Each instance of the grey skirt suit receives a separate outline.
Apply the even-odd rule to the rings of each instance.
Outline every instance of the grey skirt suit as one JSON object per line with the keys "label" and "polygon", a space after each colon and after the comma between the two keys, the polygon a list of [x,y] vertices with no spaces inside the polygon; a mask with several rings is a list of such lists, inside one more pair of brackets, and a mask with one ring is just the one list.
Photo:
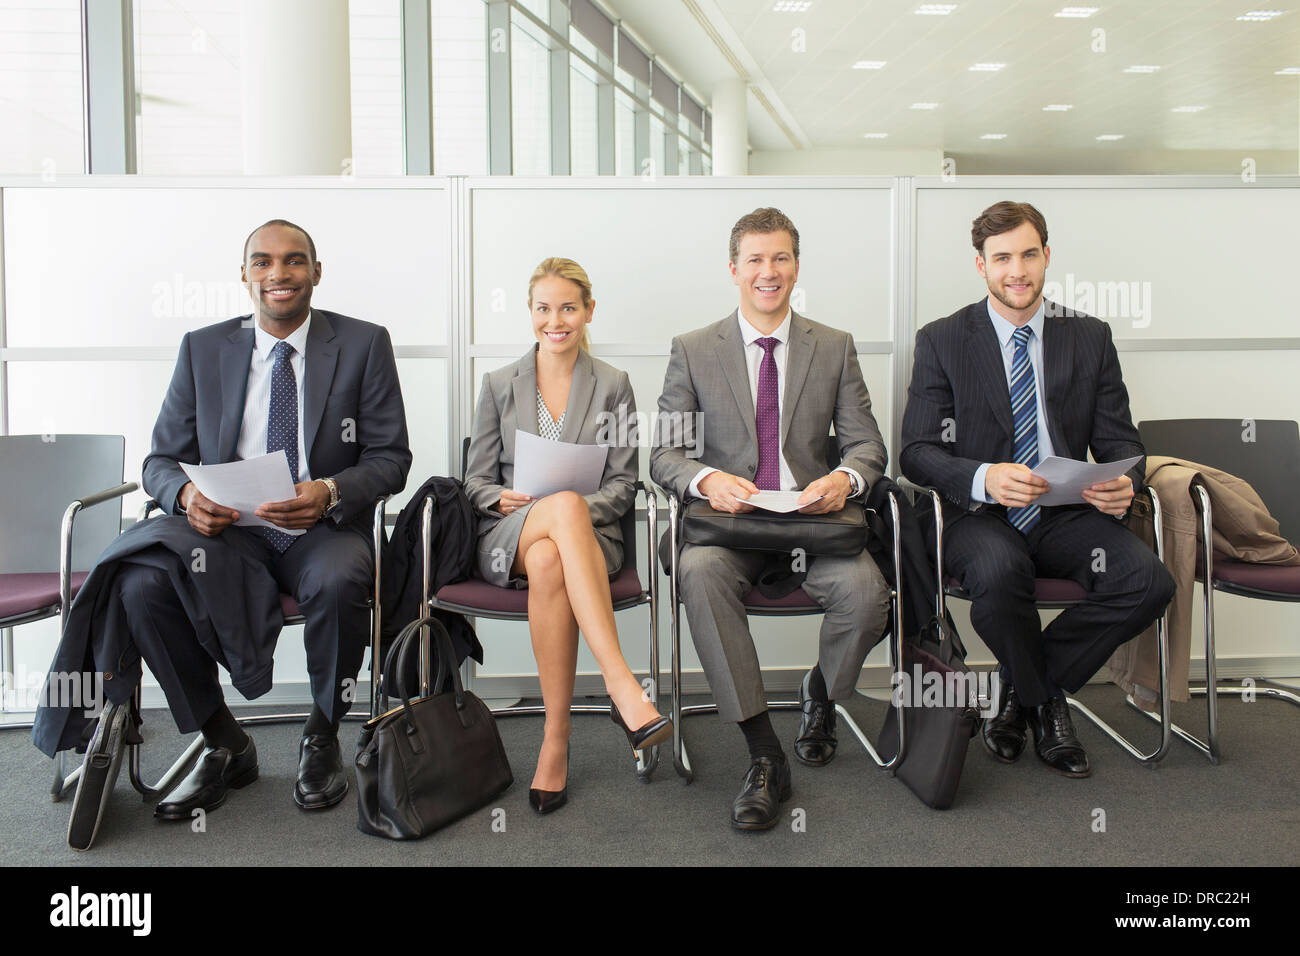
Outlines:
{"label": "grey skirt suit", "polygon": [[[526,579],[512,573],[521,531],[532,503],[505,517],[495,509],[503,490],[512,489],[516,430],[538,434],[536,345],[518,361],[486,374],[477,403],[466,471],[465,491],[478,517],[475,574],[493,585],[526,588]],[[615,437],[628,431],[607,426],[601,413],[609,413],[616,424],[635,415],[635,401],[628,375],[583,351],[578,352],[559,440],[572,443],[599,445],[602,431]],[[637,446],[629,442],[626,447],[610,445],[599,491],[584,497],[589,507],[593,527],[611,577],[621,569],[624,549],[619,521],[624,513],[634,505],[637,474]]]}

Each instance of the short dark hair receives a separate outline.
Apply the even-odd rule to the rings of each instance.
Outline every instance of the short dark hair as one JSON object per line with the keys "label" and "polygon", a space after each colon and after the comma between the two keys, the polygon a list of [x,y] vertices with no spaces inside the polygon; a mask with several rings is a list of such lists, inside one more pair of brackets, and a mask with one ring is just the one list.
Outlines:
{"label": "short dark hair", "polygon": [[755,209],[738,220],[731,231],[729,243],[729,256],[732,263],[737,261],[740,242],[744,235],[753,233],[766,234],[784,230],[791,236],[794,259],[799,260],[799,234],[792,221],[778,209],[769,207]]}
{"label": "short dark hair", "polygon": [[290,221],[283,219],[272,219],[260,225],[249,234],[244,243],[243,258],[246,262],[248,255],[249,245],[254,235],[263,228],[274,226],[291,228],[302,233],[306,240],[310,257],[313,265],[316,261],[316,247],[309,233],[302,227]]}
{"label": "short dark hair", "polygon": [[1020,202],[1002,201],[987,208],[973,221],[971,236],[973,245],[982,258],[984,251],[984,243],[989,238],[1015,229],[1026,222],[1030,222],[1039,234],[1042,246],[1046,247],[1048,239],[1047,225],[1043,216],[1032,204]]}

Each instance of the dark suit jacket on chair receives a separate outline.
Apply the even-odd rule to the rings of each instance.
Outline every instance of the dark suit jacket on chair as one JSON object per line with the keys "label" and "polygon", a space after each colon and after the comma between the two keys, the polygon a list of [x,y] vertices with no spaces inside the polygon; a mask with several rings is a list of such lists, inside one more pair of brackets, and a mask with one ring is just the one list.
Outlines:
{"label": "dark suit jacket on chair", "polygon": [[[945,523],[973,510],[970,487],[980,464],[1012,461],[1012,412],[1004,362],[984,299],[923,327],[917,334],[912,376],[903,422],[900,467],[910,480],[937,488],[943,497]],[[1132,417],[1109,324],[1049,302],[1045,310],[1043,349],[1046,419],[1055,454],[1084,461],[1090,449],[1097,462],[1113,461],[1145,453]],[[1142,485],[1145,461],[1140,461],[1129,473],[1136,489]]]}

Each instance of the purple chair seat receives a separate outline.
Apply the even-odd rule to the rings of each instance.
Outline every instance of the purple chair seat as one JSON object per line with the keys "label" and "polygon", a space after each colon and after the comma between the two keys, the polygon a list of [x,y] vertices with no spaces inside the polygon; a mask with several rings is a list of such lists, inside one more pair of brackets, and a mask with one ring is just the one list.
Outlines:
{"label": "purple chair seat", "polygon": [[[521,615],[527,615],[528,593],[527,589],[506,588],[498,587],[478,579],[470,579],[465,581],[444,586],[435,595],[437,603],[490,613],[499,613]],[[617,607],[624,602],[633,602],[640,598],[642,589],[636,570],[632,568],[624,568],[610,582],[612,603]]]}
{"label": "purple chair seat", "polygon": [[808,596],[802,588],[798,588],[782,598],[772,599],[765,596],[755,587],[744,598],[743,603],[747,609],[754,610],[761,612],[765,610],[809,610],[821,612],[822,608],[818,603]]}
{"label": "purple chair seat", "polygon": [[[1081,602],[1086,598],[1086,592],[1082,586],[1070,579],[1038,578],[1035,581],[1035,601],[1039,604],[1049,605]],[[958,581],[952,577],[947,577],[944,588],[951,594],[962,597],[966,596]]]}
{"label": "purple chair seat", "polygon": [[[30,613],[59,604],[59,572],[42,572],[38,573],[18,573],[0,574],[0,620]],[[87,577],[88,572],[75,572],[71,580],[71,592],[74,597]]]}
{"label": "purple chair seat", "polygon": [[292,595],[285,593],[281,593],[280,598],[283,616],[287,618],[297,616],[301,613],[296,600]]}
{"label": "purple chair seat", "polygon": [[[1223,590],[1241,590],[1276,596],[1286,599],[1300,598],[1300,566],[1283,566],[1234,561],[1216,555],[1213,564],[1213,577],[1216,585],[1228,585]],[[1199,580],[1204,575],[1204,564],[1199,549],[1195,572]]]}

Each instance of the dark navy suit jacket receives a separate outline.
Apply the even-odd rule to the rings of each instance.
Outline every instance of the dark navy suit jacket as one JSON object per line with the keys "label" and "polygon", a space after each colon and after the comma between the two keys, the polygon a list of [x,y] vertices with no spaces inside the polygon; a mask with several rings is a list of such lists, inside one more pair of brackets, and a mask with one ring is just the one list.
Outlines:
{"label": "dark navy suit jacket", "polygon": [[[235,687],[251,700],[270,689],[273,652],[283,621],[278,586],[263,564],[239,537],[218,536],[224,560],[209,557],[203,574],[189,574],[192,534],[176,534],[177,525],[166,521],[140,522],[114,540],[102,555],[73,602],[50,675],[99,672],[107,699],[124,703],[139,679],[141,663],[113,582],[121,562],[150,565],[167,573],[203,647],[229,670]],[[390,337],[383,327],[323,310],[313,310],[305,357],[303,436],[311,475],[336,479],[341,505],[331,517],[337,524],[368,524],[376,498],[402,490],[411,463],[404,409]],[[176,498],[187,479],[178,462],[216,464],[235,460],[255,335],[251,317],[241,317],[191,332],[181,342],[176,368],[153,433],[152,450],[143,464],[143,484],[151,496],[173,514],[180,514]],[[33,729],[33,742],[47,755],[76,745],[91,717],[81,709],[58,705],[47,679],[45,702],[38,710]]]}
{"label": "dark navy suit jacket", "polygon": [[[944,522],[955,520],[972,510],[971,485],[980,464],[1012,461],[1013,422],[1009,391],[998,339],[987,312],[987,298],[922,327],[917,333],[911,382],[902,427],[901,471],[912,481],[937,488],[944,500]],[[1129,402],[1108,323],[1047,301],[1043,337],[1045,407],[1047,423],[1054,450],[1058,456],[1086,460],[1089,449],[1098,463],[1146,454],[1130,415]],[[1143,486],[1145,459],[1128,472],[1136,488]]]}

